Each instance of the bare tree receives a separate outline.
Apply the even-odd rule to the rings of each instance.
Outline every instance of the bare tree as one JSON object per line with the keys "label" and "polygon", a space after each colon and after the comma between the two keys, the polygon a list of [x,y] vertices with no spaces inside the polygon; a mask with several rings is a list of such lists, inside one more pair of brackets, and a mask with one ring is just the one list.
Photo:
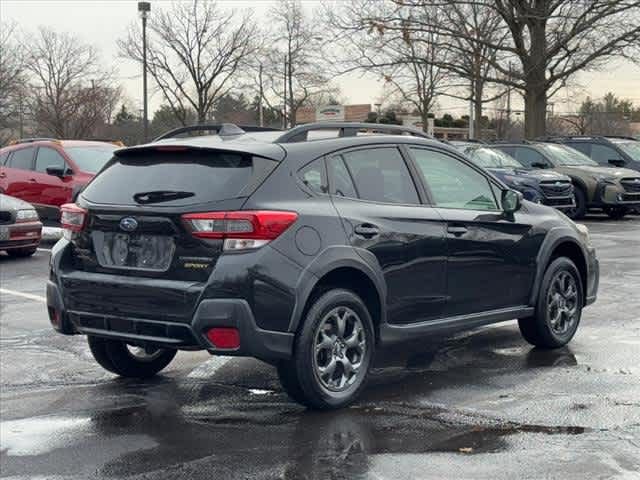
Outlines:
{"label": "bare tree", "polygon": [[[487,88],[490,83],[490,78],[496,74],[493,64],[498,61],[499,53],[497,46],[503,46],[507,38],[507,30],[501,26],[501,19],[494,10],[486,8],[476,2],[467,5],[454,3],[440,8],[438,17],[445,19],[437,24],[441,27],[435,30],[447,40],[443,42],[444,48],[449,51],[444,63],[440,63],[440,67],[469,82],[468,94],[461,97],[472,103],[474,111],[473,120],[474,131],[478,139],[482,137],[483,104],[496,100],[505,94],[504,90],[487,95]],[[457,32],[462,34],[452,36],[450,32]]]}
{"label": "bare tree", "polygon": [[[249,11],[242,15],[233,10],[222,10],[215,1],[203,0],[193,0],[189,2],[176,2],[167,10],[160,9],[149,23],[147,60],[148,70],[167,103],[181,123],[185,124],[187,120],[185,113],[192,109],[196,111],[198,122],[205,123],[217,99],[237,86],[234,82],[244,61],[253,53],[256,47],[254,37],[256,30]],[[130,28],[127,37],[117,41],[122,57],[142,62],[141,32],[137,24]]]}
{"label": "bare tree", "polygon": [[266,72],[272,95],[283,99],[287,112],[287,125],[295,126],[297,109],[311,101],[312,97],[335,92],[335,88],[331,86],[325,72],[326,61],[322,56],[323,39],[321,35],[320,24],[312,20],[305,12],[300,0],[281,0],[268,12],[272,27],[270,35],[273,47],[267,54]]}
{"label": "bare tree", "polygon": [[[486,38],[482,42],[499,53],[493,58],[486,58],[497,74],[488,80],[508,85],[518,90],[523,94],[525,105],[525,135],[530,138],[542,135],[546,132],[547,101],[577,73],[600,68],[612,60],[622,57],[636,60],[640,59],[640,0],[447,0],[393,0],[398,3],[413,8],[424,8],[438,4],[444,7],[455,5],[473,5],[492,10],[500,17],[502,26],[508,30],[510,42],[502,44]],[[431,31],[435,29],[442,31],[442,25],[436,25],[431,22],[416,23],[416,28]],[[469,38],[468,32],[448,27],[447,33],[453,37]],[[510,71],[507,61],[510,57],[518,63],[518,68]]]}
{"label": "bare tree", "polygon": [[19,130],[20,136],[23,122],[24,88],[26,74],[22,50],[14,40],[17,32],[15,23],[2,23],[0,27],[0,145],[4,144],[9,138],[15,135],[15,130]]}
{"label": "bare tree", "polygon": [[[357,71],[369,73],[381,78],[390,89],[391,94],[420,115],[422,121],[423,129],[427,129],[429,115],[439,96],[447,94],[455,87],[456,81],[448,70],[442,67],[442,63],[447,63],[448,50],[444,45],[443,38],[434,30],[428,31],[412,29],[412,15],[418,12],[408,10],[389,1],[385,2],[374,0],[359,0],[344,3],[337,11],[332,4],[325,4],[325,20],[334,33],[334,51],[338,53],[332,58],[339,74]],[[434,9],[425,9],[422,13],[437,16],[438,12]]]}
{"label": "bare tree", "polygon": [[113,86],[111,73],[101,69],[99,59],[95,49],[73,36],[41,27],[25,47],[28,51],[26,61],[26,69],[31,73],[30,94],[30,110],[39,133],[50,134],[60,138],[80,138],[92,135],[96,127],[107,121],[121,93],[119,88]]}

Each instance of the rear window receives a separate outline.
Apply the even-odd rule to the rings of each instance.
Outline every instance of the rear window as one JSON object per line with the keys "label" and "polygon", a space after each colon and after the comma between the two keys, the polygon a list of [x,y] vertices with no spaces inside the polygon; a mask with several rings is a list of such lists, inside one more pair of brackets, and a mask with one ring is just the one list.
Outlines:
{"label": "rear window", "polygon": [[208,151],[203,149],[184,152],[132,152],[121,157],[117,156],[94,178],[81,195],[89,201],[102,204],[176,206],[191,205],[249,196],[278,163],[264,158],[240,154]]}
{"label": "rear window", "polygon": [[80,170],[89,173],[96,173],[105,165],[107,161],[113,157],[113,151],[119,148],[114,145],[107,145],[103,146],[77,147],[67,147],[65,150],[75,163]]}

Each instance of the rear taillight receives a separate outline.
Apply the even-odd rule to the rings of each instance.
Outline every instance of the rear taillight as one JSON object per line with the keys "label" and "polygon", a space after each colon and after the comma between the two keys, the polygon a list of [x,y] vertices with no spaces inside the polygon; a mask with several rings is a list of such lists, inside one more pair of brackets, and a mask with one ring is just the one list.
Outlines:
{"label": "rear taillight", "polygon": [[224,250],[240,250],[256,248],[260,247],[275,239],[297,220],[297,213],[285,211],[236,211],[232,212],[209,212],[186,214],[182,217],[193,236],[204,239],[224,239]]}
{"label": "rear taillight", "polygon": [[61,225],[63,229],[73,232],[79,232],[84,228],[87,217],[87,211],[73,203],[61,205]]}

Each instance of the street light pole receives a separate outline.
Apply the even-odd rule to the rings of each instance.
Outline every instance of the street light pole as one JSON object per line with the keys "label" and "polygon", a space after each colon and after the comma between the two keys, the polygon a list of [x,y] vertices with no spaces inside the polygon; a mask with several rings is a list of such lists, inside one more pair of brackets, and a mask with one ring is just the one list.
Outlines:
{"label": "street light pole", "polygon": [[283,104],[283,129],[288,129],[287,114],[287,74],[288,62],[287,55],[285,55],[284,60],[284,81]]}
{"label": "street light pole", "polygon": [[150,12],[150,2],[142,1],[138,3],[138,10],[142,20],[142,35],[143,49],[142,53],[143,59],[143,118],[144,142],[149,141],[148,128],[148,114],[147,91],[147,60],[146,55],[147,51],[146,30],[147,19]]}

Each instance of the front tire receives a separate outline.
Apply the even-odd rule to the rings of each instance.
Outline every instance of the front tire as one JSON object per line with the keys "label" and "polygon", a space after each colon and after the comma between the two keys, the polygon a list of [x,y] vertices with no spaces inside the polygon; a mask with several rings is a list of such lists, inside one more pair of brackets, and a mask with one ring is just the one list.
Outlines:
{"label": "front tire", "polygon": [[278,372],[283,387],[292,399],[314,409],[325,410],[342,408],[353,402],[364,388],[375,350],[375,338],[372,320],[367,307],[357,295],[345,289],[334,289],[326,292],[315,301],[304,318],[304,322],[296,338],[293,359],[278,364]]}
{"label": "front tire", "polygon": [[96,361],[105,369],[111,372],[124,377],[139,378],[149,378],[155,375],[166,367],[173,359],[177,353],[177,350],[171,349],[154,349],[150,350],[129,345],[121,341],[89,336],[88,341],[90,349]]}
{"label": "front tire", "polygon": [[31,256],[35,254],[37,250],[37,247],[30,247],[26,248],[19,248],[6,250],[9,256],[22,258]]}
{"label": "front tire", "polygon": [[604,207],[604,211],[611,219],[618,220],[622,219],[628,212],[628,209],[624,207]]}
{"label": "front tire", "polygon": [[580,322],[581,314],[584,303],[583,289],[579,272],[575,265],[569,258],[559,257],[552,261],[544,274],[538,297],[535,313],[532,317],[519,319],[518,324],[523,337],[531,344],[541,348],[552,349],[566,345],[574,336]]}
{"label": "front tire", "polygon": [[574,220],[581,219],[586,215],[587,211],[587,199],[586,194],[581,188],[576,186],[574,189],[574,195],[575,207],[565,210],[568,217]]}

